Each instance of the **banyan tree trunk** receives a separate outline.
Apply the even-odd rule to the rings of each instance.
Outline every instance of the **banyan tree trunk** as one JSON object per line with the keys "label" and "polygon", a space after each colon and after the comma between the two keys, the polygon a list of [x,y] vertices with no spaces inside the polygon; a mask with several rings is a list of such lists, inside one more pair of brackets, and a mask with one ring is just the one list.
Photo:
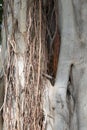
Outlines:
{"label": "banyan tree trunk", "polygon": [[3,36],[2,43],[2,57],[4,57],[3,63],[4,67],[5,85],[5,93],[3,107],[3,130],[87,130],[87,79],[86,81],[87,73],[87,25],[87,1],[85,0],[46,0],[4,0],[4,4],[3,27],[2,32]]}

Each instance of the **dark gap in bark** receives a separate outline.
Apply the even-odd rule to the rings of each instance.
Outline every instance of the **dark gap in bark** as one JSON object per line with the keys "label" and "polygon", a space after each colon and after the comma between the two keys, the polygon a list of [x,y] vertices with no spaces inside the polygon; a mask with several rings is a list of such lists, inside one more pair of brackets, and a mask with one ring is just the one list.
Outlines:
{"label": "dark gap in bark", "polygon": [[[72,73],[74,65],[72,63],[70,70],[69,80],[68,83],[66,97],[67,101],[67,105],[69,113],[69,125],[72,125],[71,124],[71,120],[72,120],[75,108],[75,104],[74,91],[73,78]],[[71,126],[69,126],[69,127],[70,127]]]}
{"label": "dark gap in bark", "polygon": [[46,10],[46,39],[48,51],[48,75],[50,75],[52,77],[50,81],[52,84],[53,85],[54,85],[56,76],[57,68],[58,64],[58,60],[60,47],[60,35],[58,25],[58,5],[56,0],[52,0],[48,2],[47,3],[46,8],[45,12]]}

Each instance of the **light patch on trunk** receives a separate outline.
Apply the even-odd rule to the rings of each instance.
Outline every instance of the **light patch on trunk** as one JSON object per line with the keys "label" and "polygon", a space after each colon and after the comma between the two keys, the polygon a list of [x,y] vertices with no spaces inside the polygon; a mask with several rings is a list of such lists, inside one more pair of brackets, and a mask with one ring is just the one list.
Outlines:
{"label": "light patch on trunk", "polygon": [[19,73],[18,71],[19,75],[19,79],[22,87],[24,88],[24,61],[23,57],[19,57],[18,60],[18,69]]}
{"label": "light patch on trunk", "polygon": [[54,88],[51,84],[49,80],[47,80],[46,85],[46,89],[44,91],[44,96],[45,94],[44,98],[43,109],[45,118],[44,123],[44,125],[47,130],[53,130],[54,115],[55,105],[54,97],[55,93]]}

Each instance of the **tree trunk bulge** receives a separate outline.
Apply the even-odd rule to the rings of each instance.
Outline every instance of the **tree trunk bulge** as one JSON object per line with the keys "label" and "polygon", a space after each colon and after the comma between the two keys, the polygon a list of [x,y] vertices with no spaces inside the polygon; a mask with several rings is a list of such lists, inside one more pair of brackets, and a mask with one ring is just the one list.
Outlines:
{"label": "tree trunk bulge", "polygon": [[[87,12],[86,10],[87,6],[87,2],[85,1],[79,0],[81,1],[75,0],[59,0],[58,2],[59,18],[58,16],[59,25],[61,40],[61,44],[59,58],[55,83],[53,89],[50,83],[48,83],[48,89],[46,89],[46,91],[45,106],[47,118],[47,130],[86,130],[87,128],[87,95],[87,84],[86,80],[87,74],[87,69],[86,65],[87,59],[87,49],[86,45],[87,39],[86,40],[87,30]],[[50,105],[47,108],[46,104]]]}
{"label": "tree trunk bulge", "polygon": [[54,129],[57,130],[86,130],[87,128],[87,95],[87,83],[86,79],[87,75],[87,66],[86,68],[87,62],[87,49],[86,45],[87,39],[86,37],[87,33],[87,10],[86,12],[87,5],[87,1],[77,0],[68,0],[62,1],[64,0],[59,0],[59,4],[61,7],[59,11],[60,11],[60,16],[59,16],[61,27],[61,46],[60,51],[58,68],[57,72],[56,79],[54,87],[55,91],[55,112],[54,120],[55,118],[54,125]]}
{"label": "tree trunk bulge", "polygon": [[3,117],[4,121],[3,126],[3,130],[87,130],[87,96],[87,79],[86,81],[87,73],[87,38],[86,39],[87,31],[87,1],[85,0],[41,0],[4,0],[4,7],[3,26],[2,35],[3,33],[2,46],[2,56],[4,65],[5,83],[5,93],[4,100]]}

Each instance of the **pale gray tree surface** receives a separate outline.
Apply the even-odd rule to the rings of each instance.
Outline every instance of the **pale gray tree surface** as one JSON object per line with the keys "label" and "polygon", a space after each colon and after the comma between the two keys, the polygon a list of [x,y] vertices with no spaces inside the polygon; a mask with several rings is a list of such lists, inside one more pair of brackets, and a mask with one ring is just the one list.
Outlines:
{"label": "pale gray tree surface", "polygon": [[[87,0],[52,0],[48,1],[42,0],[43,1],[37,0],[13,0],[4,0],[4,12],[2,28],[2,52],[0,66],[0,71],[5,77],[4,84],[5,82],[5,92],[4,101],[0,99],[0,105],[3,106],[3,130],[87,130],[87,67]],[[54,59],[57,58],[58,63],[56,77],[54,72],[52,75],[51,70],[49,71],[46,69],[49,67],[48,62],[50,55],[57,53],[52,51],[52,44],[58,42],[56,47],[59,48],[60,43],[60,54],[58,49],[59,56],[53,57]],[[53,80],[52,77],[53,75],[55,79],[53,86],[49,79]],[[0,92],[3,91],[2,88],[3,84],[1,81],[0,88]],[[49,62],[52,66],[51,67],[55,66],[53,63]],[[57,40],[54,40],[56,36]],[[1,128],[2,126],[2,120],[1,122]],[[60,34],[60,39],[58,38]]]}
{"label": "pale gray tree surface", "polygon": [[52,112],[53,121],[50,127],[48,127],[48,130],[86,130],[87,128],[87,95],[87,79],[86,81],[87,75],[87,9],[87,1],[79,0],[59,0],[58,3],[59,11],[59,15],[58,20],[59,18],[59,24],[61,35],[61,43],[59,59],[58,67],[55,84],[54,87],[54,91],[52,88],[51,96],[54,96],[49,98],[51,98],[51,110],[53,107],[53,114]]}

